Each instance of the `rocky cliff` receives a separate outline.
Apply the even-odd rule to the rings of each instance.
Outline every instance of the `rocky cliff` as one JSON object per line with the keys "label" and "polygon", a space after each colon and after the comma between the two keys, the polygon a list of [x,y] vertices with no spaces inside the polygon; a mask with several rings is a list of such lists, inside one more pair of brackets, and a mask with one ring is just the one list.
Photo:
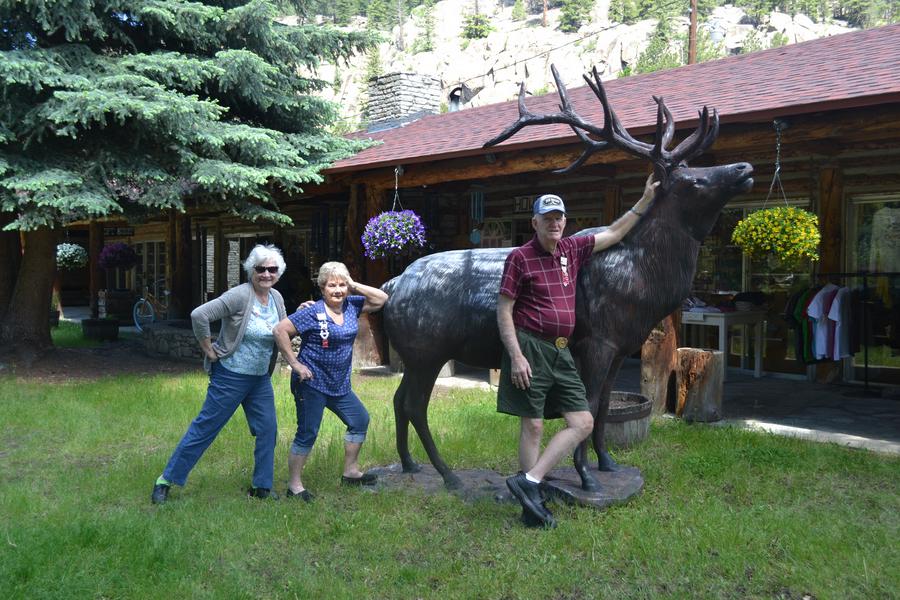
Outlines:
{"label": "rocky cliff", "polygon": [[[612,22],[607,18],[608,0],[597,0],[590,22],[574,33],[564,33],[558,30],[559,10],[549,10],[547,27],[541,26],[541,15],[529,15],[525,21],[512,21],[512,7],[496,1],[479,0],[480,11],[490,16],[494,30],[486,39],[464,40],[460,36],[464,15],[471,11],[471,0],[444,0],[436,3],[434,10],[434,51],[414,53],[410,50],[424,30],[420,6],[403,26],[401,51],[399,27],[384,35],[393,41],[382,43],[378,49],[382,74],[399,72],[427,74],[441,81],[441,106],[446,110],[450,92],[463,86],[463,106],[479,106],[513,99],[517,96],[519,82],[525,81],[528,93],[539,94],[554,90],[549,64],[556,63],[567,86],[582,85],[581,75],[596,66],[604,79],[619,77],[624,69],[635,64],[656,26],[656,20],[647,20],[628,25]],[[756,46],[768,47],[776,35],[789,44],[846,32],[852,29],[839,21],[816,23],[804,15],[793,16],[773,11],[759,26],[752,25],[742,9],[727,5],[717,9],[701,26],[720,47],[723,56],[740,52],[753,32]],[[340,105],[344,129],[354,129],[366,122],[365,107],[367,99],[366,56],[358,56],[348,65],[323,67],[317,75],[335,84],[326,94]],[[671,27],[680,34],[688,30],[688,18],[676,18]],[[358,18],[352,26],[359,29],[365,26],[365,19]]]}

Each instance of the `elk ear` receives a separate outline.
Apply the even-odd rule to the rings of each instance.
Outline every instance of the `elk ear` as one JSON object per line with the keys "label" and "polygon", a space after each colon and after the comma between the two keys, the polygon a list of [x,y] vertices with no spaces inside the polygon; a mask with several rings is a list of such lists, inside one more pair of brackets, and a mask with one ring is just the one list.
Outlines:
{"label": "elk ear", "polygon": [[660,182],[659,191],[668,187],[668,172],[664,164],[659,161],[654,161],[654,179]]}

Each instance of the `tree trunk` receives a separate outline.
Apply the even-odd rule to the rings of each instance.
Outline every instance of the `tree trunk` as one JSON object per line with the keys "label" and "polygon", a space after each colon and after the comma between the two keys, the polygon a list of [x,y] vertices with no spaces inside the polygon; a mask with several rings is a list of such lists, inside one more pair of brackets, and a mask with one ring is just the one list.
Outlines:
{"label": "tree trunk", "polygon": [[0,219],[0,322],[4,318],[10,303],[21,259],[20,240],[20,235],[18,231],[2,231],[2,227],[11,221],[11,215],[3,215]]}
{"label": "tree trunk", "polygon": [[678,366],[677,371],[677,401],[676,414],[687,421],[708,422],[719,421],[722,417],[723,373],[724,352],[720,350],[713,351],[687,347],[677,349]]}
{"label": "tree trunk", "polygon": [[9,305],[9,309],[0,324],[0,341],[3,347],[20,356],[27,362],[32,361],[41,352],[48,349],[52,346],[50,335],[49,315],[52,285],[55,271],[54,263],[57,238],[57,232],[47,228],[24,232],[24,249],[21,265]]}
{"label": "tree trunk", "polygon": [[680,327],[680,310],[665,318],[650,334],[641,349],[641,394],[651,400],[654,413],[675,412],[675,376],[677,365],[678,331]]}

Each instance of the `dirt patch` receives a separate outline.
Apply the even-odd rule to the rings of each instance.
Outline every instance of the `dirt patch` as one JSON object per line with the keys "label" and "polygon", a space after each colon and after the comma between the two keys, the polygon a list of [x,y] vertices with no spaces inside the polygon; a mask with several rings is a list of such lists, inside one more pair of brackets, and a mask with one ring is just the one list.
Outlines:
{"label": "dirt patch", "polygon": [[0,376],[11,375],[19,380],[52,383],[64,383],[74,381],[90,381],[118,375],[147,375],[189,373],[196,373],[202,370],[202,365],[196,361],[179,361],[146,356],[140,340],[122,340],[114,342],[106,342],[102,346],[91,348],[56,348],[31,360],[26,361],[10,356],[0,356]]}

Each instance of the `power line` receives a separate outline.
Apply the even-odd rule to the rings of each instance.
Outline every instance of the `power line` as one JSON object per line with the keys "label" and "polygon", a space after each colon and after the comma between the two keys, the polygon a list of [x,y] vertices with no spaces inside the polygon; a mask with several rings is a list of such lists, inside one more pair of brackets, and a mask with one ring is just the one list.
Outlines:
{"label": "power line", "polygon": [[[611,25],[588,34],[574,40],[571,40],[559,45],[543,51],[527,58],[517,60],[509,64],[492,69],[486,73],[474,76],[458,82],[462,84],[485,77],[498,71],[508,69],[546,55],[570,45],[575,44],[615,28],[621,24]],[[685,0],[672,0],[661,7],[660,13],[664,13],[670,8],[678,4],[682,4]],[[342,122],[350,122],[363,115],[363,113],[359,113],[337,119]]]}

